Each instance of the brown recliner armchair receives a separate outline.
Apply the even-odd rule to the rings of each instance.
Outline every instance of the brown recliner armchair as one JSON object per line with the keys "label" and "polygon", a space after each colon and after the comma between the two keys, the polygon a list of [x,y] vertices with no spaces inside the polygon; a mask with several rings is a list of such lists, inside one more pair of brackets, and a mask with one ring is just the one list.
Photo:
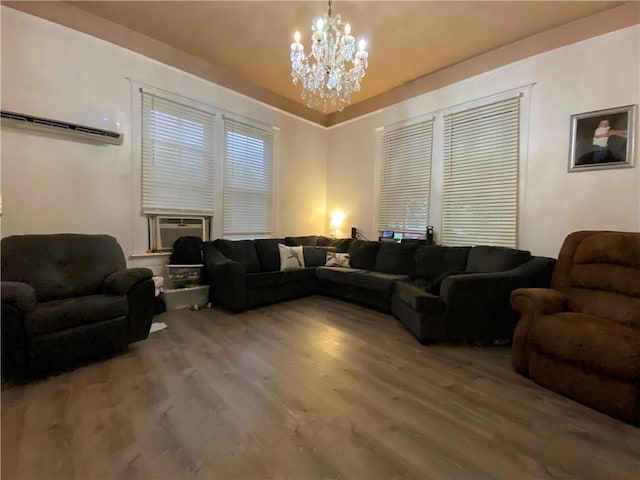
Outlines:
{"label": "brown recliner armchair", "polygon": [[116,239],[107,235],[52,234],[48,235],[20,235],[3,238],[1,242],[2,279],[1,286],[2,308],[1,331],[2,377],[20,377],[38,374],[69,366],[78,360],[113,353],[125,349],[128,343],[147,338],[153,317],[154,286],[151,269],[143,268],[127,269],[124,254]]}
{"label": "brown recliner armchair", "polygon": [[511,294],[512,307],[522,315],[513,337],[512,364],[517,371],[528,376],[537,383],[607,414],[633,424],[640,425],[640,233],[600,231],[581,231],[570,234],[565,240],[552,276],[551,289],[518,289]]}

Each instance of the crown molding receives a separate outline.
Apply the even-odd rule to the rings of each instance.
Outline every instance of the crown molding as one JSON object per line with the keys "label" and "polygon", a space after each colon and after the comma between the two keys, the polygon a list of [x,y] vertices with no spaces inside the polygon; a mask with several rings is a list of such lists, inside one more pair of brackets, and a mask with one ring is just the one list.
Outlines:
{"label": "crown molding", "polygon": [[323,127],[331,127],[380,110],[392,105],[535,55],[640,23],[640,2],[628,2],[620,6],[540,33],[423,76],[376,96],[345,108],[342,112],[323,114],[248,81],[226,70],[173,47],[63,2],[37,1],[33,2],[3,1],[3,5],[79,31],[117,45],[199,77],[287,113]]}

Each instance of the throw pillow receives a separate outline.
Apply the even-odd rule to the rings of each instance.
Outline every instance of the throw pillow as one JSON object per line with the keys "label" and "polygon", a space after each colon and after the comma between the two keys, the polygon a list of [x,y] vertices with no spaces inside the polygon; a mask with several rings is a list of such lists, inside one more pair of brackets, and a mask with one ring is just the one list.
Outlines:
{"label": "throw pillow", "polygon": [[348,253],[327,252],[327,260],[325,266],[348,267],[350,267],[349,261],[350,257]]}
{"label": "throw pillow", "polygon": [[325,247],[303,246],[303,252],[305,267],[313,267],[324,266],[326,262],[327,258],[327,252],[336,250],[330,247]]}
{"label": "throw pillow", "polygon": [[288,246],[281,244],[278,245],[280,257],[280,271],[285,271],[296,270],[305,268],[303,250],[303,246]]}

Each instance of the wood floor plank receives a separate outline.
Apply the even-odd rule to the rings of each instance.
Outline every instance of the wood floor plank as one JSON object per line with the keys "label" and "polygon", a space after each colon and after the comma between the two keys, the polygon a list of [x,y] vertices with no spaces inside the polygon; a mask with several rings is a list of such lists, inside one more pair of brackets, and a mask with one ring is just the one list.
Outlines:
{"label": "wood floor plank", "polygon": [[[431,404],[417,401],[413,398],[403,398],[402,388],[396,388],[389,393],[389,386],[381,383],[374,377],[370,377],[350,368],[346,362],[341,368],[346,381],[341,383],[331,383],[326,391],[321,392],[323,397],[330,398],[336,391],[342,398],[333,399],[334,404],[342,400],[349,406],[350,404],[364,406],[368,408],[369,417],[364,420],[366,424],[375,423],[376,419],[384,418],[390,423],[389,428],[394,434],[403,429],[410,435],[417,435],[423,420],[431,420],[431,429],[425,433],[420,433],[423,445],[446,445],[447,436],[438,437],[439,433],[434,427],[438,424],[433,420],[438,413],[430,408]],[[456,459],[459,443],[459,439],[451,439],[448,456],[453,457],[458,465],[464,462],[460,458]],[[488,449],[476,448],[474,451],[480,459],[491,453]],[[390,415],[386,412],[385,405],[394,405],[393,412],[401,412],[402,415]],[[494,472],[498,466],[495,461],[491,468]],[[457,426],[464,428],[468,425],[464,423]],[[473,474],[478,475],[480,470],[475,470]],[[333,380],[334,376],[323,377]],[[425,419],[419,418],[426,412]],[[259,354],[254,346],[254,353]],[[513,468],[509,463],[506,468]],[[304,382],[303,377],[297,380]],[[482,448],[483,442],[478,443]],[[308,375],[311,379],[314,375]]]}
{"label": "wood floor plank", "polygon": [[638,480],[640,476],[640,429],[625,424],[536,385],[510,368],[510,347],[473,347],[458,344],[421,346],[393,317],[327,297],[315,296],[234,315],[219,309],[169,312],[156,317],[170,326],[131,346],[125,353],[27,384],[2,384],[2,479],[189,479],[296,479],[337,478],[532,479],[561,478]]}

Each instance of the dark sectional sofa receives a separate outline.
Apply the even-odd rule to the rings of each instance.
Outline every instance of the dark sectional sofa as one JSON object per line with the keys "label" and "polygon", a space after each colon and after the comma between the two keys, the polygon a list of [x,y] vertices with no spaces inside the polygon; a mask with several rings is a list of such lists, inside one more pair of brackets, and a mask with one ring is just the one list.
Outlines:
{"label": "dark sectional sofa", "polygon": [[[393,315],[423,343],[445,340],[486,341],[511,338],[518,318],[509,303],[510,293],[518,287],[548,287],[555,259],[531,256],[530,252],[500,247],[483,246],[469,247],[452,247],[330,238],[323,235],[235,241],[220,239],[202,244],[206,273],[210,286],[210,301],[237,312],[263,305],[313,294],[323,294],[349,300]],[[289,271],[280,271],[279,244],[303,246],[305,268]],[[349,253],[350,267],[325,266],[327,251]]]}
{"label": "dark sectional sofa", "polygon": [[[327,237],[309,236],[235,241],[222,239],[203,243],[203,252],[206,275],[210,283],[210,302],[224,306],[235,313],[259,306],[317,293],[316,267],[325,264],[327,251],[347,251],[351,239],[331,239]],[[291,246],[304,245],[305,269],[281,272],[278,244],[285,244]]]}

